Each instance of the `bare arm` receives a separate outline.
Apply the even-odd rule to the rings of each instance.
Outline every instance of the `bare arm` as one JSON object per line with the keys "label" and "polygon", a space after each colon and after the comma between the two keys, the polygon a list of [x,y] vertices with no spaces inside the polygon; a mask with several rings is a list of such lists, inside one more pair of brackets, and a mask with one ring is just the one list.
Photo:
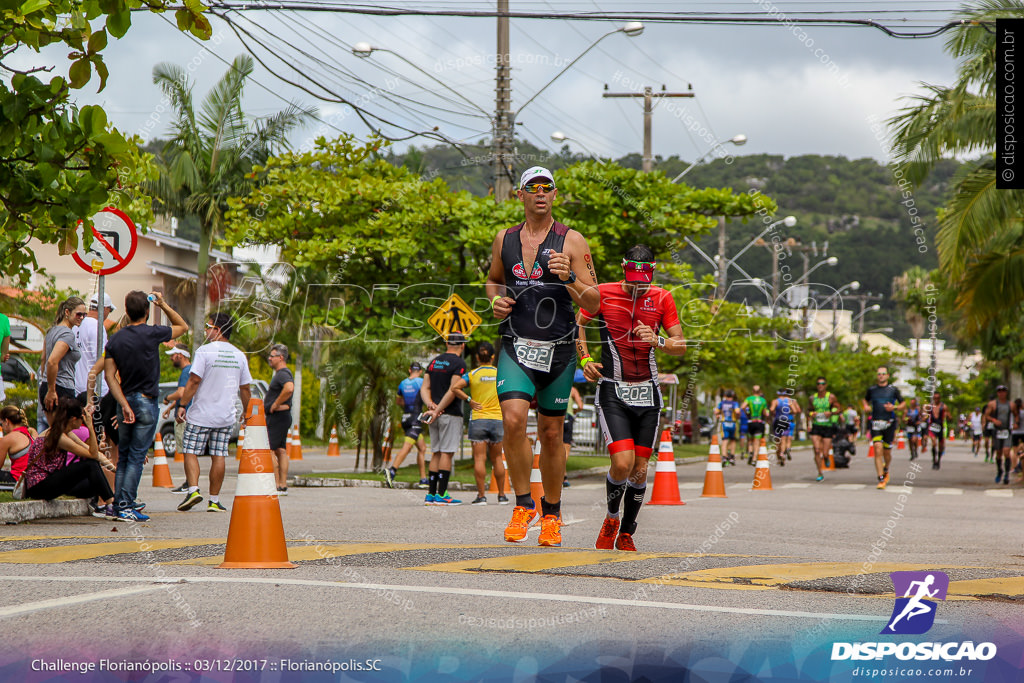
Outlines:
{"label": "bare arm", "polygon": [[566,288],[577,305],[590,311],[597,311],[600,306],[600,292],[591,254],[585,238],[578,231],[570,230],[565,237],[565,252],[561,254],[553,254],[549,259],[549,269],[564,281],[569,279],[570,270],[576,277],[574,282],[566,284]]}
{"label": "bare arm", "polygon": [[247,411],[252,396],[250,384],[242,384],[239,388],[239,395],[243,408],[242,420],[245,421],[245,411]]}
{"label": "bare arm", "polygon": [[189,330],[188,326],[184,319],[172,308],[166,302],[161,294],[157,292],[151,292],[150,294],[156,297],[154,302],[168,317],[171,323],[172,338],[175,339],[183,335]]}
{"label": "bare arm", "polygon": [[4,362],[9,359],[10,351],[9,352],[10,344],[10,335],[6,335],[0,343],[0,362]]}
{"label": "bare arm", "polygon": [[[585,332],[585,325],[590,321],[582,314],[582,307],[577,313],[576,319],[578,328],[577,347],[577,353],[580,360],[590,357]],[[603,368],[603,364],[593,361],[589,361],[583,366],[584,376],[589,382],[594,382],[600,379]]]}
{"label": "bare arm", "polygon": [[[284,405],[294,393],[294,382],[286,382],[283,387],[281,392],[277,399],[273,403],[270,408],[270,412],[277,412],[283,408],[287,411],[287,407]],[[243,405],[247,405],[244,402]]]}
{"label": "bare arm", "polygon": [[[515,303],[514,299],[508,296],[505,285],[504,266],[501,257],[501,250],[506,230],[501,230],[492,244],[492,254],[491,265],[485,285],[486,296],[492,302],[492,310],[495,318],[502,319],[507,317]],[[494,297],[500,297],[497,301]]]}
{"label": "bare arm", "polygon": [[[190,375],[179,402],[179,406],[177,416],[179,422],[184,421],[186,413],[187,412],[185,406],[188,406],[192,400],[202,380],[202,378],[193,372]],[[243,402],[243,410],[247,409],[247,402]],[[242,390],[240,386],[240,397]],[[247,384],[246,391],[249,391]]]}
{"label": "bare arm", "polygon": [[107,383],[108,389],[122,409],[124,423],[130,424],[134,422],[134,414],[125,397],[121,388],[117,374],[117,369],[115,361],[111,358],[104,358],[105,363],[104,370]]}
{"label": "bare arm", "polygon": [[423,382],[420,389],[420,394],[423,405],[427,407],[428,410],[432,410],[436,407],[431,398],[430,389],[430,375],[426,374],[423,379]]}
{"label": "bare arm", "polygon": [[58,371],[59,362],[70,349],[69,345],[63,341],[57,341],[54,347],[48,355],[46,363],[47,385],[46,407],[51,409],[50,395],[52,394],[54,399],[53,403],[56,404],[56,379]]}
{"label": "bare arm", "polygon": [[584,407],[584,403],[582,397],[577,389],[574,386],[571,391],[570,399],[575,403],[577,409],[581,409]]}

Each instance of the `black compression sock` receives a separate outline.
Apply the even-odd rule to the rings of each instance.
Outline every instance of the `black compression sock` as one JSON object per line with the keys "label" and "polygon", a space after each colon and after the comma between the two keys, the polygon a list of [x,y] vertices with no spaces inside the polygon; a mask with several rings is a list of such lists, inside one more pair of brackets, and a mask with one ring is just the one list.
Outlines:
{"label": "black compression sock", "polygon": [[447,493],[447,487],[449,482],[451,471],[449,470],[439,470],[437,474],[438,484],[437,482],[438,496],[444,497]]}
{"label": "black compression sock", "polygon": [[434,495],[437,493],[438,487],[438,472],[430,471],[428,474],[429,494]]}
{"label": "black compression sock", "polygon": [[525,508],[530,510],[535,508],[535,504],[531,495],[532,494],[526,493],[528,494],[516,494],[516,506]]}
{"label": "black compression sock", "polygon": [[619,482],[613,481],[609,474],[606,478],[607,509],[609,514],[613,516],[618,515],[622,499],[626,491],[626,480]]}
{"label": "black compression sock", "polygon": [[643,504],[646,489],[646,485],[639,488],[629,485],[627,495],[625,496],[624,511],[620,531],[622,533],[634,534],[637,526],[636,520]]}
{"label": "black compression sock", "polygon": [[560,517],[560,501],[557,503],[549,503],[546,499],[542,497],[541,502],[542,516],[546,517],[547,516],[552,515],[556,517]]}

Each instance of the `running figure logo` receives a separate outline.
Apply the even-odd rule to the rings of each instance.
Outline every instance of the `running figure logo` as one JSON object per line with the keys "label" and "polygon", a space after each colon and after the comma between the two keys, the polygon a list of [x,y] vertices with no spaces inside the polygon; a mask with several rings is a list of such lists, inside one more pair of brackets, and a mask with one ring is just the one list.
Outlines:
{"label": "running figure logo", "polygon": [[945,600],[949,583],[948,575],[939,571],[904,571],[890,573],[897,597],[889,623],[880,634],[893,634],[914,635],[926,633],[933,625],[937,608],[936,600]]}

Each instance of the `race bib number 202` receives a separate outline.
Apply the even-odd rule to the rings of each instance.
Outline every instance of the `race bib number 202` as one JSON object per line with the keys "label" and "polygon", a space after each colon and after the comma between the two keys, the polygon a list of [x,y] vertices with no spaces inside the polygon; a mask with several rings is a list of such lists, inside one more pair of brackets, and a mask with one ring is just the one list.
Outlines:
{"label": "race bib number 202", "polygon": [[649,382],[633,384],[629,383],[616,383],[615,388],[616,394],[618,398],[628,405],[635,407],[654,407],[654,396],[653,385]]}

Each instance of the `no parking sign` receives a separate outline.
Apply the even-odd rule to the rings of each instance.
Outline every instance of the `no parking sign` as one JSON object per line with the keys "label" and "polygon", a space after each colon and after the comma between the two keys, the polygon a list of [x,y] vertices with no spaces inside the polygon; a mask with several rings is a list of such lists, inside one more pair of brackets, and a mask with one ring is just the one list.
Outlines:
{"label": "no parking sign", "polygon": [[101,275],[113,274],[125,267],[133,257],[137,247],[138,235],[136,227],[129,217],[117,208],[107,207],[93,217],[92,241],[88,250],[84,245],[84,223],[80,221],[77,227],[78,246],[73,256],[77,264],[90,273],[96,272]]}

